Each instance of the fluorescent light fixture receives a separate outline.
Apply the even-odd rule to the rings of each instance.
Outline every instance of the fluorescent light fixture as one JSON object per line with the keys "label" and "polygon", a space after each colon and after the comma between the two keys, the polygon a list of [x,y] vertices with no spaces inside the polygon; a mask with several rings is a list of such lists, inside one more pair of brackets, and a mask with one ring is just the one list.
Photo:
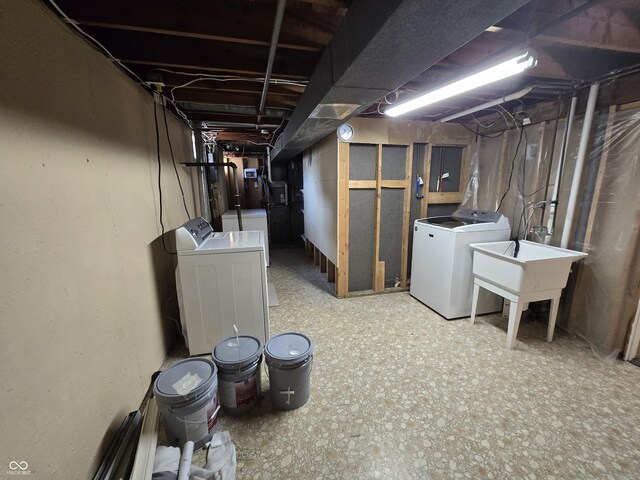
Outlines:
{"label": "fluorescent light fixture", "polygon": [[433,91],[427,93],[386,110],[385,114],[391,117],[395,117],[414,110],[439,102],[443,100],[517,74],[536,65],[538,61],[526,51],[525,53],[509,60],[480,72],[469,76]]}

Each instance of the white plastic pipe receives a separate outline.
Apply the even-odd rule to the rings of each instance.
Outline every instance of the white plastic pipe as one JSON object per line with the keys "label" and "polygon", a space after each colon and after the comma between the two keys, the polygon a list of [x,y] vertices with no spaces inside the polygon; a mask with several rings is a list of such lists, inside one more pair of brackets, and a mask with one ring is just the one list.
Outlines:
{"label": "white plastic pipe", "polygon": [[594,116],[595,106],[599,88],[599,82],[591,85],[585,114],[583,127],[575,166],[567,208],[567,212],[563,228],[561,243],[561,248],[568,248],[569,239],[571,234],[573,222],[575,214],[583,169],[586,157],[587,150],[589,146],[590,134]]}
{"label": "white plastic pipe", "polygon": [[564,128],[558,166],[555,177],[553,193],[551,198],[554,203],[551,204],[549,210],[549,217],[547,223],[547,229],[550,234],[545,237],[545,244],[550,244],[553,234],[555,219],[557,212],[557,206],[561,176],[564,165],[571,132],[574,120],[577,101],[577,94],[574,94],[571,101],[569,115]]}
{"label": "white plastic pipe", "polygon": [[191,469],[192,460],[194,445],[194,441],[187,441],[183,447],[182,455],[180,461],[178,475],[177,480],[189,480],[189,477]]}
{"label": "white plastic pipe", "polygon": [[509,101],[518,99],[528,94],[536,87],[530,86],[499,98],[477,105],[468,109],[448,116],[438,120],[441,123],[445,122],[485,109],[508,102]]}

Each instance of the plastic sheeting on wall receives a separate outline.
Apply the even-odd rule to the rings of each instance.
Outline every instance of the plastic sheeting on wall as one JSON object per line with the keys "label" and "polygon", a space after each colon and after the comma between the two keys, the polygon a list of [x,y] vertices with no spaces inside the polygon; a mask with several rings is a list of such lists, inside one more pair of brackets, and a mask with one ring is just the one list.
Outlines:
{"label": "plastic sheeting on wall", "polygon": [[[615,355],[622,349],[638,303],[640,279],[640,110],[636,108],[623,111],[603,110],[596,116],[591,133],[591,146],[585,165],[569,248],[588,252],[589,256],[580,264],[574,265],[574,271],[564,294],[559,324],[584,338],[601,354]],[[555,223],[550,222],[554,189],[559,167],[564,119],[560,120],[551,160],[554,121],[509,130],[499,135],[481,137],[475,146],[469,173],[469,180],[464,197],[464,206],[494,211],[498,209],[511,220],[512,236],[559,246],[582,127],[582,119],[577,118],[570,133],[565,162],[558,191]]]}

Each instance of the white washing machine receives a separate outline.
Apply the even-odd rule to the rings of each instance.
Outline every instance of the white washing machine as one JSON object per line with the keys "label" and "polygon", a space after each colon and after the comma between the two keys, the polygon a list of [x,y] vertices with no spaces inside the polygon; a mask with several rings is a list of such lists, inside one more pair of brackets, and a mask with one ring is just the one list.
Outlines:
{"label": "white washing machine", "polygon": [[[265,254],[267,266],[270,266],[268,236],[268,229],[267,214],[265,209],[245,209],[240,211],[243,225],[243,230],[260,230],[264,232],[265,246]],[[238,231],[239,227],[237,215],[237,210],[232,209],[222,215],[222,227],[223,231]]]}
{"label": "white washing machine", "polygon": [[269,327],[266,266],[265,259],[265,239],[262,231],[214,232],[209,223],[201,217],[191,220],[176,230],[176,245],[178,265],[176,271],[176,282],[182,330],[190,355],[211,353],[217,343],[235,334],[232,326],[236,325],[240,334],[255,336],[265,343],[269,337]]}
{"label": "white washing machine", "polygon": [[[452,319],[470,316],[472,299],[473,283],[472,266],[473,256],[469,244],[506,240],[510,239],[510,227],[508,219],[498,212],[488,212],[473,210],[459,209],[450,216],[431,217],[415,220],[412,256],[410,294],[417,299],[447,319]],[[482,288],[477,310],[478,314],[492,313],[501,310],[501,298],[487,291]]]}

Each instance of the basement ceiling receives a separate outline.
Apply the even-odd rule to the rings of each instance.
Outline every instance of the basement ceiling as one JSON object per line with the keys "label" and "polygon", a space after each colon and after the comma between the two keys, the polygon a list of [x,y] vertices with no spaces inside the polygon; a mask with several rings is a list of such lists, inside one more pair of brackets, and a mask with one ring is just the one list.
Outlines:
{"label": "basement ceiling", "polygon": [[[297,154],[354,115],[381,116],[387,106],[529,49],[538,58],[538,65],[518,77],[502,81],[421,110],[405,118],[420,120],[437,120],[527,87],[535,87],[520,99],[502,106],[509,108],[534,104],[613,72],[626,73],[640,65],[640,3],[636,0],[555,0],[485,1],[463,0],[453,3],[440,0],[286,0],[263,111],[259,111],[276,17],[278,0],[152,0],[111,0],[107,2],[88,2],[84,0],[54,0],[41,0],[58,15],[63,14],[86,34],[86,39],[104,53],[103,47],[137,80],[162,82],[163,94],[174,102],[171,107],[195,128],[209,131],[227,150],[241,146],[247,155],[264,153],[266,145],[275,145],[275,155],[282,159]],[[613,75],[608,92],[611,102],[640,100],[640,91],[635,75],[618,82]],[[498,114],[493,108],[458,118],[456,122],[473,123]],[[428,37],[440,25],[449,25],[446,36]],[[322,111],[331,111],[329,118],[310,123],[310,118]],[[329,98],[339,107],[320,107]],[[412,52],[408,66],[402,50]]]}

